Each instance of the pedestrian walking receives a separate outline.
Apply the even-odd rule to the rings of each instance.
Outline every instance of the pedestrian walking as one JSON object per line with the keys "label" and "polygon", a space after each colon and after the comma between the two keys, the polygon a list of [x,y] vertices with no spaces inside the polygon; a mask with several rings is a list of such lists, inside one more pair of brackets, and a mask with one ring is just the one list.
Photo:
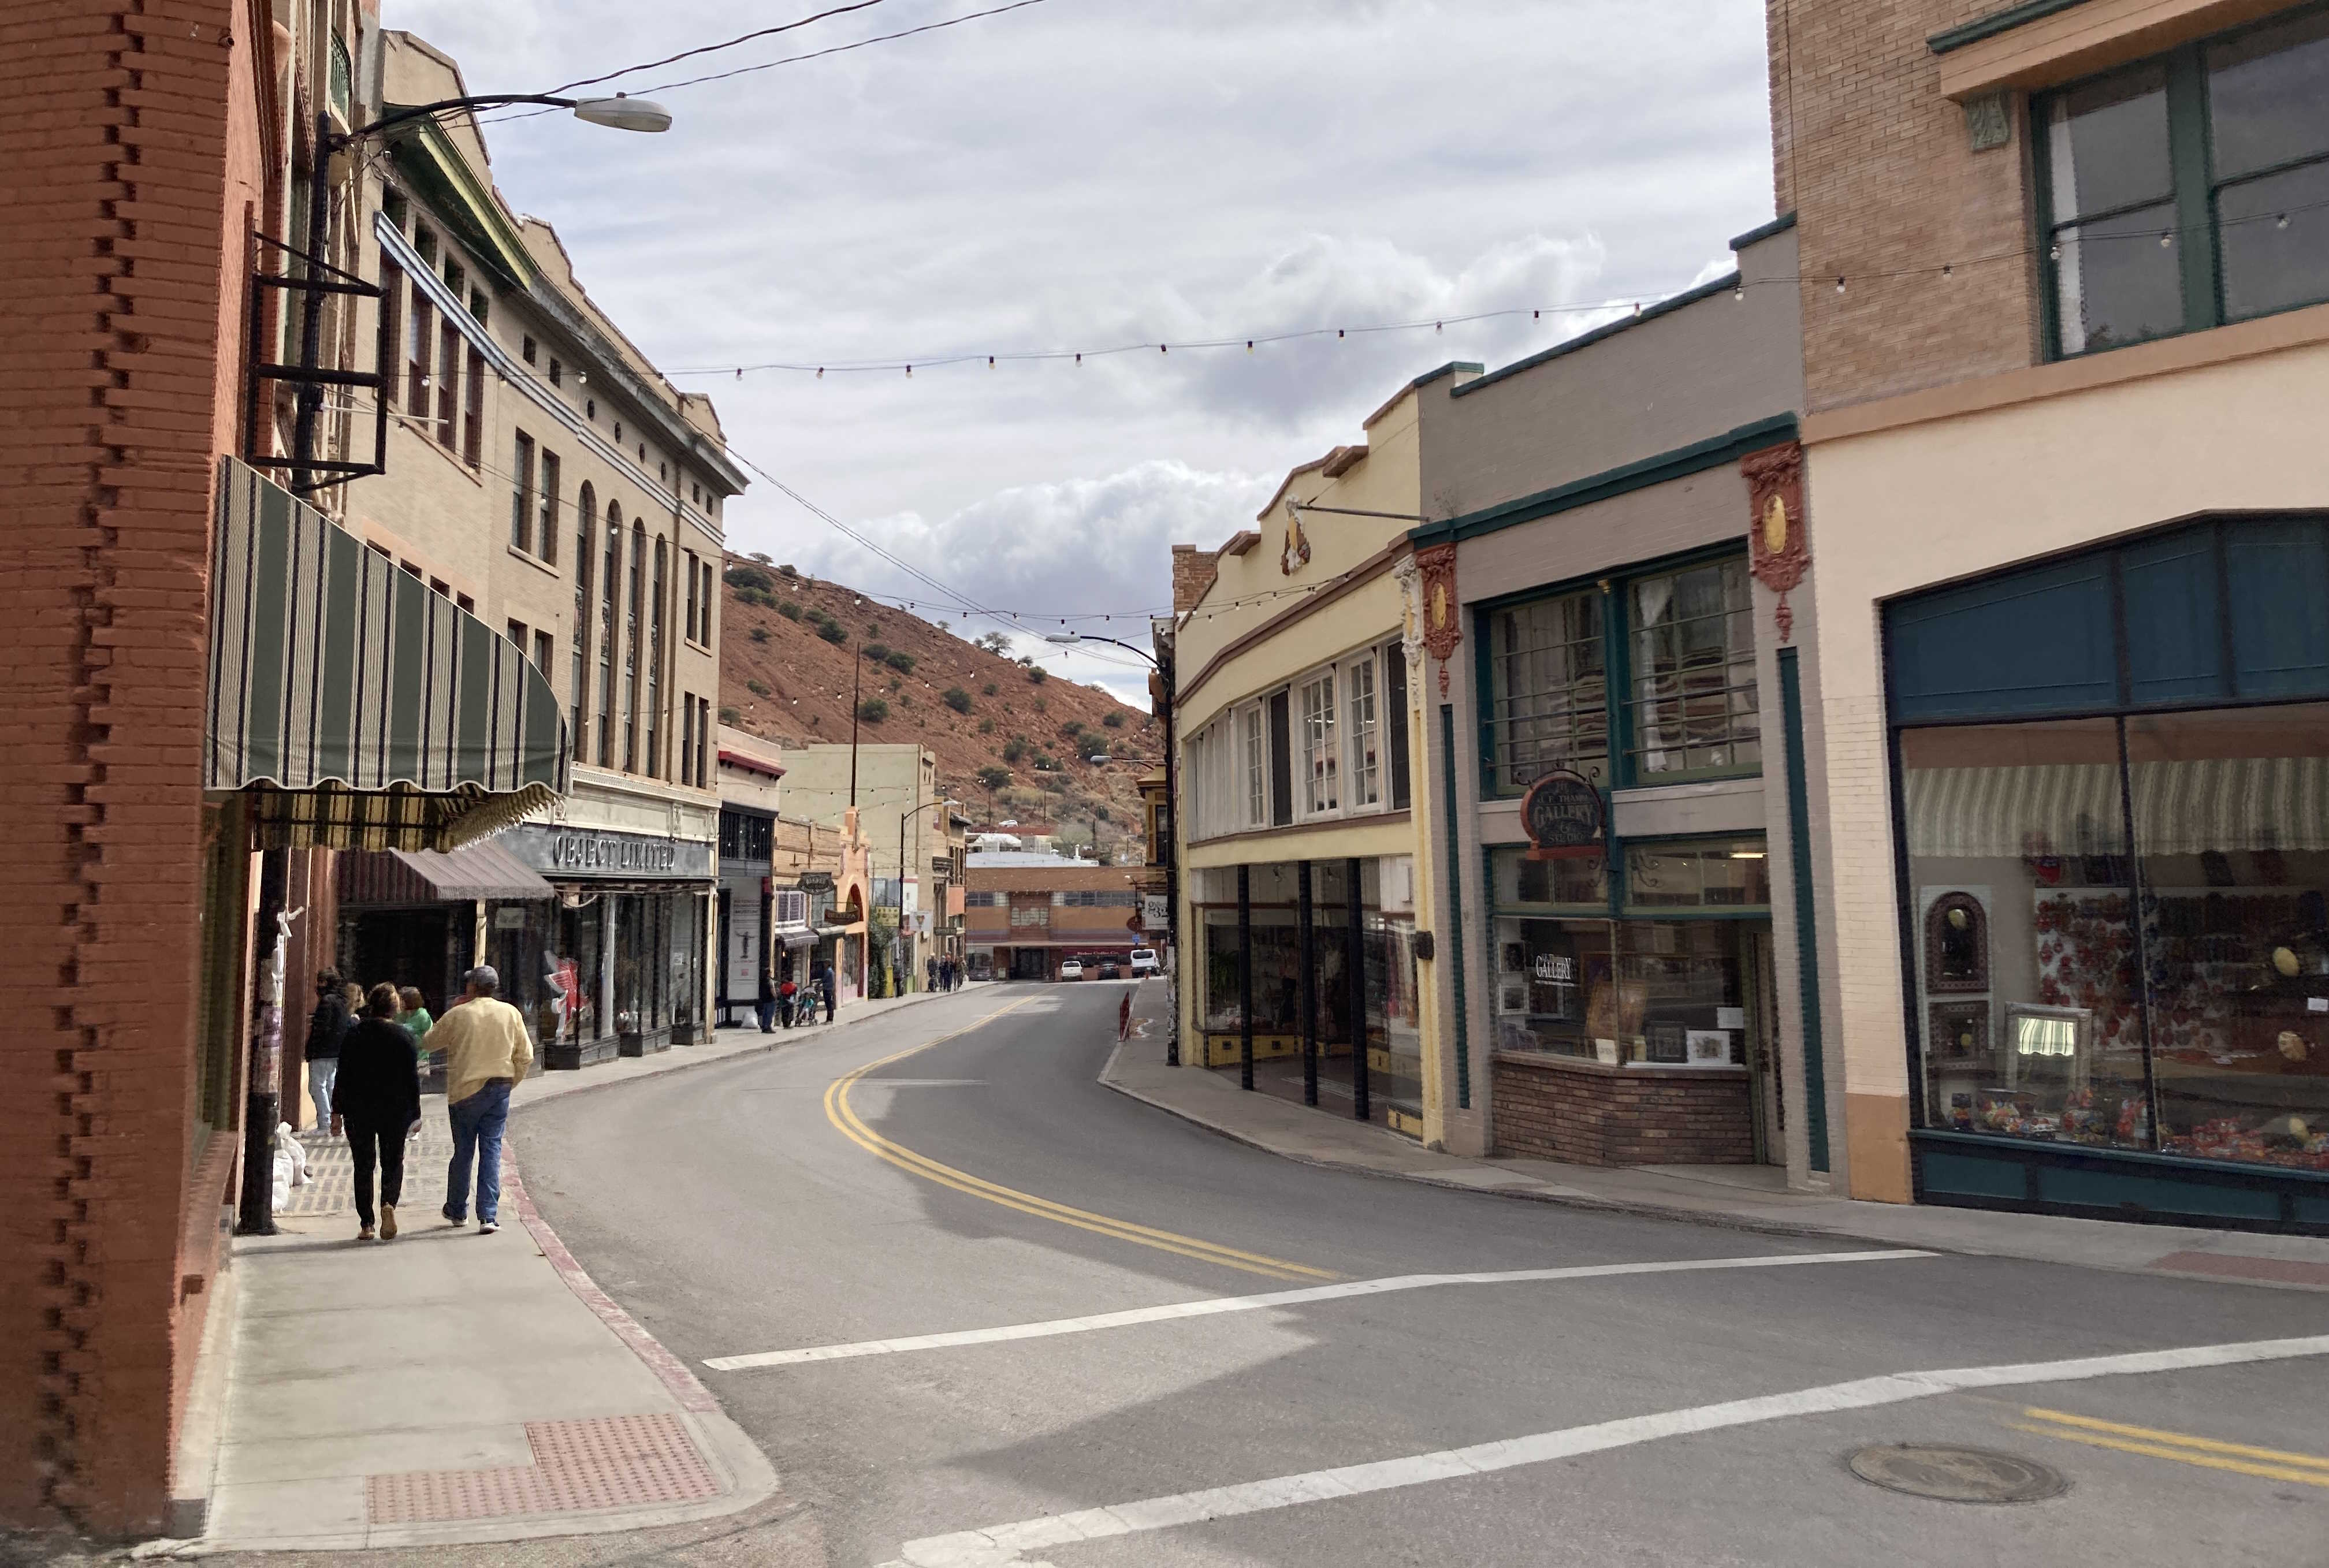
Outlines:
{"label": "pedestrian walking", "polygon": [[325,969],[316,974],[316,1004],[311,1015],[302,1054],[306,1066],[309,1096],[315,1106],[316,1120],[310,1131],[323,1131],[328,1124],[332,1111],[333,1089],[338,1068],[342,1043],[352,1021],[341,978],[335,970]]}
{"label": "pedestrian walking", "polygon": [[443,1216],[456,1227],[467,1224],[473,1160],[475,1165],[476,1212],[481,1235],[496,1232],[502,1151],[510,1094],[514,1084],[525,1076],[534,1056],[523,1013],[497,998],[499,977],[494,967],[480,965],[464,975],[465,995],[431,1029],[432,1043],[444,1054],[448,1084],[448,1113],[454,1141]]}
{"label": "pedestrian walking", "polygon": [[934,956],[926,959],[926,989],[934,992],[939,990],[939,961]]}
{"label": "pedestrian walking", "polygon": [[825,1022],[830,1025],[834,1019],[836,1004],[835,975],[830,963],[821,963],[818,968],[817,978],[821,991]]}
{"label": "pedestrian walking", "polygon": [[772,971],[769,965],[764,962],[759,977],[756,1008],[759,1031],[764,1034],[773,1033],[773,1019],[778,1000],[777,989]]}
{"label": "pedestrian walking", "polygon": [[375,1239],[374,1168],[379,1171],[378,1240],[391,1240],[399,1234],[395,1208],[401,1199],[405,1147],[420,1117],[418,1058],[410,1032],[397,1022],[400,998],[395,988],[383,982],[372,988],[363,1014],[348,1031],[341,1049],[331,1123],[333,1134],[346,1136],[353,1159],[354,1201],[360,1223],[359,1242]]}
{"label": "pedestrian walking", "polygon": [[420,1070],[425,1074],[428,1068],[429,1048],[425,1038],[435,1022],[420,991],[413,986],[403,986],[398,992],[399,1007],[395,1020],[411,1036]]}

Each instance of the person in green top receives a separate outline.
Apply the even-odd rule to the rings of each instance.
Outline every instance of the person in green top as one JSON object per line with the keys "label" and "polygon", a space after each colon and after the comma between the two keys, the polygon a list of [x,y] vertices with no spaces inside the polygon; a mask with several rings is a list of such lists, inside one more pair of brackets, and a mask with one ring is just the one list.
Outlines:
{"label": "person in green top", "polygon": [[398,993],[399,1009],[394,1021],[405,1028],[411,1037],[420,1060],[425,1070],[428,1056],[425,1039],[434,1022],[422,996],[416,987],[405,986]]}

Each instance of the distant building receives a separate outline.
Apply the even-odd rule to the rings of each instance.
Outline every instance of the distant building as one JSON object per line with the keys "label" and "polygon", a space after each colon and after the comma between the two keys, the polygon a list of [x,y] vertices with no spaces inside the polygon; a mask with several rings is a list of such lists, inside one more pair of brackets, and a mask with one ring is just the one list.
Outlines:
{"label": "distant building", "polygon": [[896,965],[900,993],[923,988],[929,959],[960,953],[960,869],[969,820],[948,803],[932,751],[913,743],[834,743],[796,747],[785,753],[787,806],[796,818],[827,825],[840,823],[853,800],[872,865],[872,907],[897,922]]}
{"label": "distant building", "polygon": [[1130,950],[1141,941],[1132,927],[1141,913],[1132,870],[1029,850],[972,853],[968,859],[963,937],[972,976],[1051,981],[1069,957],[1127,962]]}

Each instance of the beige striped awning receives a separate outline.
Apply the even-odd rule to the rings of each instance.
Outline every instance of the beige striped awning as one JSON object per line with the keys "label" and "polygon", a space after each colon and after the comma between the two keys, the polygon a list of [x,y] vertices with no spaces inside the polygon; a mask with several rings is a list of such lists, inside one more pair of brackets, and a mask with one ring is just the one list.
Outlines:
{"label": "beige striped awning", "polygon": [[[1903,780],[1909,852],[1914,856],[1979,858],[2119,853],[2126,850],[2119,769],[2106,763],[1988,768],[1961,767],[1909,770]],[[2127,770],[2139,852],[2145,855],[2329,849],[2329,756],[2285,756],[2134,763]]]}
{"label": "beige striped awning", "polygon": [[256,839],[261,846],[443,851],[553,805],[569,788],[570,770],[564,721],[548,679],[507,639],[243,463],[222,459],[212,573],[204,787],[253,796]]}

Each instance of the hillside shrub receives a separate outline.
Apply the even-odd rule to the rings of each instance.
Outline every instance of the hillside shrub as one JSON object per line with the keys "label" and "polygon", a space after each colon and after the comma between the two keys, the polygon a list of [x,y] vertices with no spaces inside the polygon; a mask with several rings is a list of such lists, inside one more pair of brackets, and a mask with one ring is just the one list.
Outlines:
{"label": "hillside shrub", "polygon": [[1124,722],[1124,716],[1120,711],[1111,710],[1103,717],[1102,723],[1106,728],[1121,728]]}
{"label": "hillside shrub", "polygon": [[1032,684],[1041,686],[1049,679],[1049,671],[1030,662],[1028,666],[1028,680]]}
{"label": "hillside shrub", "polygon": [[746,688],[756,696],[765,698],[769,695],[769,689],[767,684],[756,678],[747,678]]}
{"label": "hillside shrub", "polygon": [[983,786],[990,792],[1002,789],[1010,782],[1011,775],[1007,769],[991,765],[979,769],[976,775]]}
{"label": "hillside shrub", "polygon": [[779,574],[787,579],[797,579],[800,575],[794,565],[788,563],[778,566],[777,569]]}
{"label": "hillside shrub", "polygon": [[830,643],[840,644],[848,641],[848,632],[836,621],[827,619],[818,625],[817,631],[819,637]]}
{"label": "hillside shrub", "polygon": [[1001,754],[1005,763],[1016,765],[1026,754],[1028,748],[1024,742],[1015,737],[1006,741]]}
{"label": "hillside shrub", "polygon": [[915,656],[903,651],[887,651],[884,655],[884,662],[893,668],[902,672],[910,673],[918,662]]}
{"label": "hillside shrub", "polygon": [[723,576],[729,587],[741,590],[749,589],[765,591],[774,587],[774,579],[768,572],[759,567],[740,565],[729,568]]}
{"label": "hillside shrub", "polygon": [[756,643],[766,643],[768,640],[768,631],[765,626],[755,626],[750,629],[750,641]]}
{"label": "hillside shrub", "polygon": [[890,651],[885,644],[879,642],[870,642],[863,644],[862,651],[863,657],[872,662],[880,662],[886,661],[890,654]]}
{"label": "hillside shrub", "polygon": [[766,608],[774,608],[777,603],[773,594],[764,588],[754,587],[746,587],[737,589],[737,596],[740,601]]}
{"label": "hillside shrub", "polygon": [[860,702],[857,710],[857,717],[865,723],[877,724],[885,720],[889,714],[889,707],[886,701],[880,698],[868,698]]}
{"label": "hillside shrub", "polygon": [[972,706],[972,700],[968,692],[958,685],[948,689],[942,695],[942,699],[948,707],[958,713],[968,714]]}
{"label": "hillside shrub", "polygon": [[982,693],[990,698],[997,695],[999,688],[996,682],[989,681],[982,685]]}
{"label": "hillside shrub", "polygon": [[779,602],[777,607],[778,612],[789,619],[797,622],[803,619],[804,613],[798,604],[789,600]]}
{"label": "hillside shrub", "polygon": [[991,735],[994,731],[995,727],[995,720],[991,717],[980,718],[976,731],[982,735]]}
{"label": "hillside shrub", "polygon": [[718,710],[719,720],[723,724],[733,725],[738,722],[740,716],[739,709],[732,706],[722,705]]}

